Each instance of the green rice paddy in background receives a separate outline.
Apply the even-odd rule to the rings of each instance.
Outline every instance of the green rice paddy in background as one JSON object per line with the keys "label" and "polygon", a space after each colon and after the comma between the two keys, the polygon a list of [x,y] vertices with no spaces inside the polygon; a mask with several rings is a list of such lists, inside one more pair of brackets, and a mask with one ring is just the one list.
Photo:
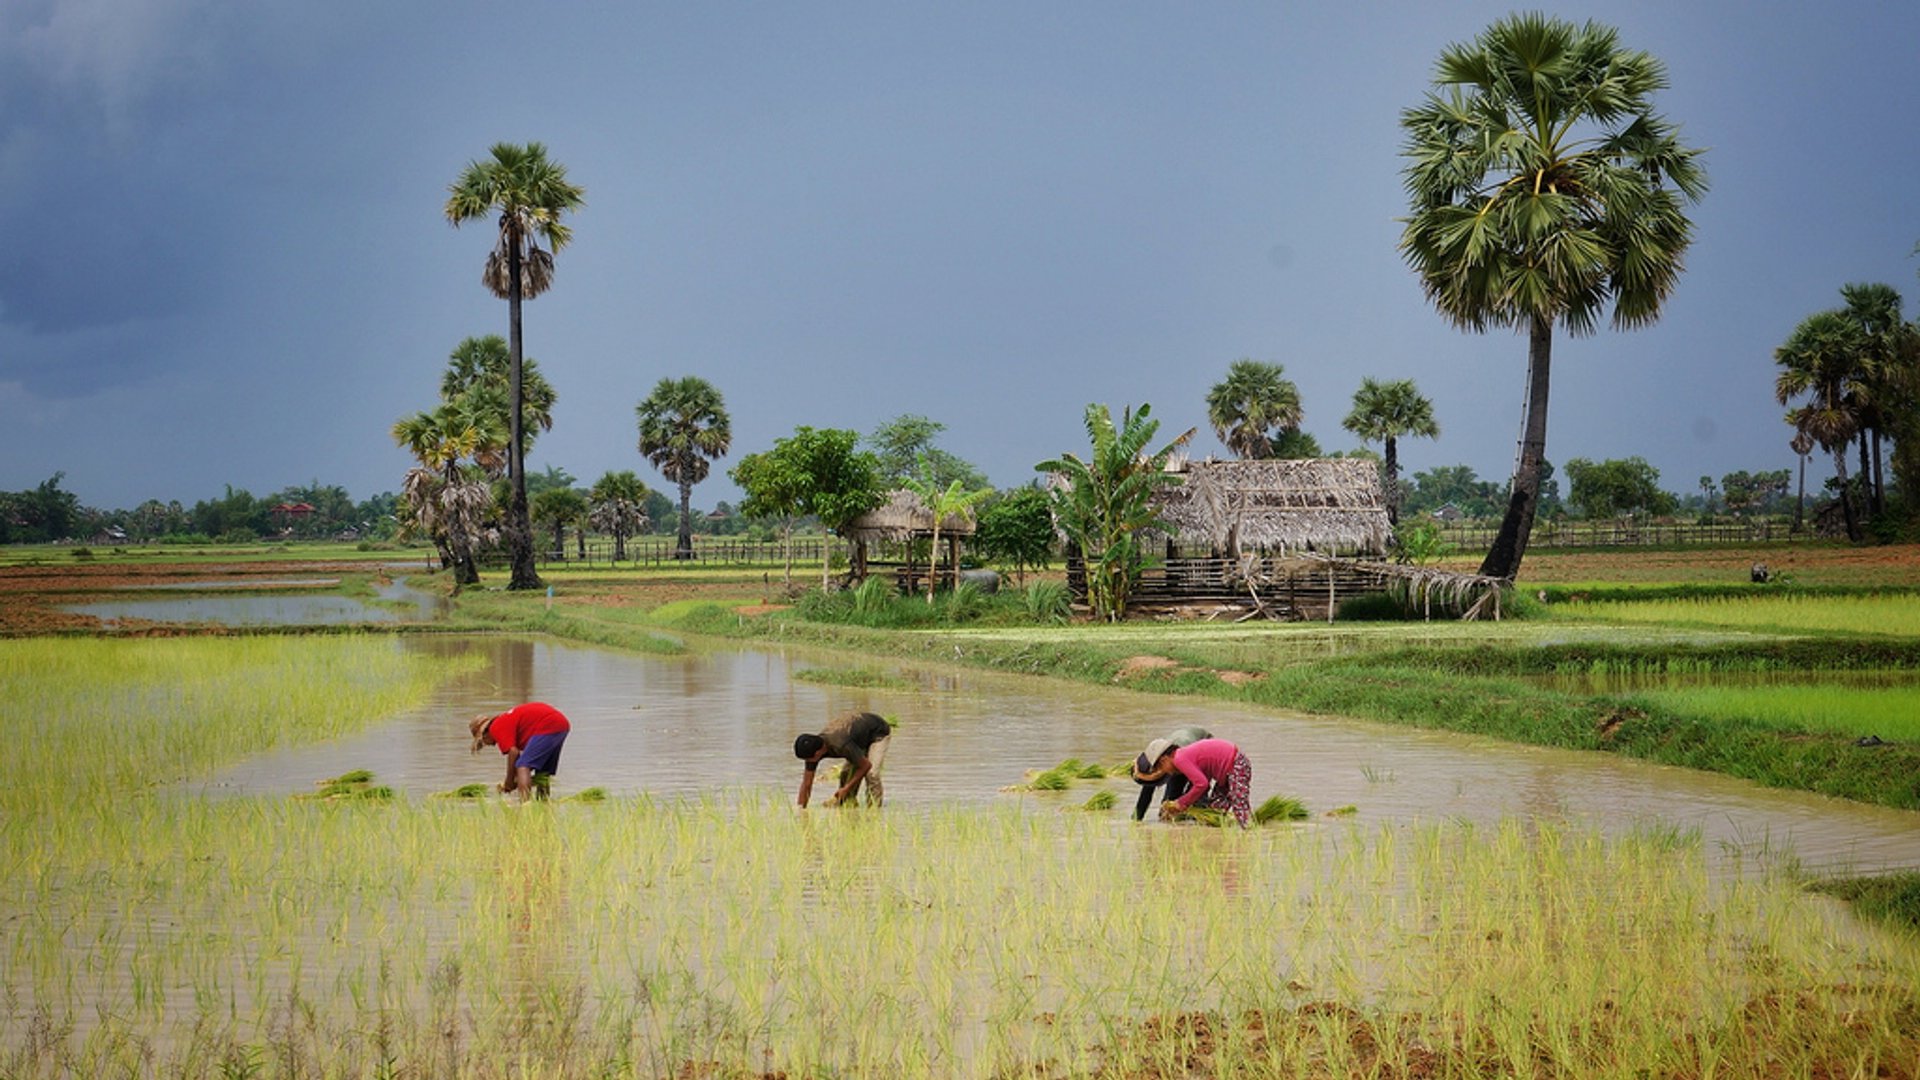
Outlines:
{"label": "green rice paddy in background", "polygon": [[1556,603],[1550,609],[1555,620],[1597,621],[1640,625],[1659,624],[1784,633],[1842,633],[1920,637],[1920,597],[1910,593],[1833,596],[1796,594]]}

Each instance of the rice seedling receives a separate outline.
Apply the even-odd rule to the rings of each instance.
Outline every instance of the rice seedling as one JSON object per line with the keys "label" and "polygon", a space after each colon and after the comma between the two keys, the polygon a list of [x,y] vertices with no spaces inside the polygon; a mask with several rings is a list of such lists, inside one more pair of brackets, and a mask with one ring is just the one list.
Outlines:
{"label": "rice seedling", "polygon": [[1089,811],[1102,811],[1111,810],[1117,803],[1117,797],[1113,791],[1102,791],[1094,794],[1081,804],[1081,809]]}
{"label": "rice seedling", "polygon": [[1252,811],[1252,821],[1256,824],[1304,820],[1310,817],[1308,810],[1298,799],[1280,795],[1275,795],[1270,797]]}
{"label": "rice seedling", "polygon": [[497,793],[497,788],[493,785],[481,783],[468,783],[446,792],[438,792],[432,797],[469,800],[486,798],[491,795]]}
{"label": "rice seedling", "polygon": [[1036,774],[1028,781],[1027,786],[1030,790],[1045,791],[1060,791],[1065,790],[1071,785],[1073,777],[1069,774],[1055,769],[1051,769]]}

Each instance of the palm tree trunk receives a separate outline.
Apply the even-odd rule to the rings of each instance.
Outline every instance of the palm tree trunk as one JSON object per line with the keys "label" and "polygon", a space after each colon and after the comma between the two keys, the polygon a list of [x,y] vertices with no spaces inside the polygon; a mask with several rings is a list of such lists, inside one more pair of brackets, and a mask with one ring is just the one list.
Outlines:
{"label": "palm tree trunk", "polygon": [[1387,435],[1384,440],[1385,493],[1390,527],[1398,525],[1399,496],[1397,477],[1397,447],[1395,438],[1391,435]]}
{"label": "palm tree trunk", "polygon": [[1880,430],[1876,427],[1871,430],[1872,444],[1872,470],[1874,499],[1873,504],[1873,511],[1876,516],[1884,512],[1884,496],[1881,435]]}
{"label": "palm tree trunk", "polygon": [[1530,331],[1529,390],[1519,465],[1513,479],[1508,509],[1492,546],[1479,571],[1482,575],[1508,579],[1516,577],[1525,553],[1536,511],[1546,435],[1551,354],[1552,322],[1535,316]]}
{"label": "palm tree trunk", "polygon": [[1863,428],[1859,435],[1860,476],[1863,487],[1863,506],[1869,517],[1877,511],[1877,504],[1871,481],[1872,475],[1869,453],[1869,432]]}
{"label": "palm tree trunk", "polygon": [[1793,531],[1798,532],[1803,526],[1804,514],[1805,473],[1807,456],[1803,454],[1797,455],[1800,459],[1798,493],[1794,520]]}
{"label": "palm tree trunk", "polygon": [[1844,442],[1833,451],[1838,482],[1838,495],[1841,505],[1846,532],[1850,541],[1858,542],[1863,538],[1849,494],[1849,479],[1846,460],[1848,448]]}
{"label": "palm tree trunk", "polygon": [[683,478],[679,484],[680,499],[679,504],[679,526],[675,556],[676,560],[692,560],[690,502],[691,482]]}
{"label": "palm tree trunk", "polygon": [[545,585],[536,571],[524,476],[523,438],[523,379],[521,262],[518,242],[509,245],[510,383],[509,452],[508,457],[511,494],[507,530],[512,559],[509,590],[539,589]]}

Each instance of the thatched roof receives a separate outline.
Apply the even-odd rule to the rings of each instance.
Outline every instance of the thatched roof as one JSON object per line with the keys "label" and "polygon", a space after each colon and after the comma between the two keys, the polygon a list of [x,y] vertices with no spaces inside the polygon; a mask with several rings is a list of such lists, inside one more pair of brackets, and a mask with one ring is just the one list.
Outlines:
{"label": "thatched roof", "polygon": [[1186,462],[1177,467],[1182,481],[1159,492],[1160,516],[1176,529],[1180,540],[1225,551],[1287,552],[1308,550],[1381,554],[1387,551],[1391,531],[1378,470],[1372,461],[1362,458],[1338,459],[1277,459]]}
{"label": "thatched roof", "polygon": [[[852,521],[844,532],[846,538],[864,540],[884,539],[900,541],[931,535],[933,527],[933,513],[911,490],[899,489],[891,493],[887,502]],[[941,523],[941,536],[969,536],[975,531],[975,521],[970,511],[947,516]]]}

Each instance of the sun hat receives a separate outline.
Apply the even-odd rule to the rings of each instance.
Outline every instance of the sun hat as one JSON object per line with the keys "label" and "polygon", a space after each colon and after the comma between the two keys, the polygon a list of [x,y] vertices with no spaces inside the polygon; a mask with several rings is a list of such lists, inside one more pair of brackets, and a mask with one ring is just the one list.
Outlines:
{"label": "sun hat", "polygon": [[1175,748],[1172,740],[1165,738],[1159,738],[1150,742],[1143,753],[1136,762],[1140,772],[1150,772],[1157,763],[1162,755]]}
{"label": "sun hat", "polygon": [[471,752],[476,754],[481,747],[487,744],[487,738],[488,730],[492,722],[496,717],[489,715],[481,715],[473,718],[468,725],[472,739]]}

